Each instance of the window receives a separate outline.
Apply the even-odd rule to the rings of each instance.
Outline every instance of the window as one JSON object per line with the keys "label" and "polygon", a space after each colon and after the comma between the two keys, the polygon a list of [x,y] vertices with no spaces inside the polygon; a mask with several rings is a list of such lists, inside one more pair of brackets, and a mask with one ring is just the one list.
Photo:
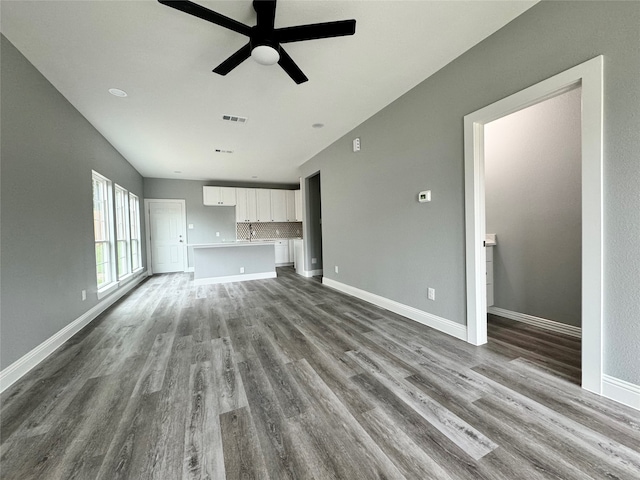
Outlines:
{"label": "window", "polygon": [[136,195],[129,193],[130,225],[130,240],[131,260],[132,270],[135,271],[142,268],[141,255],[140,223],[140,206],[139,199]]}
{"label": "window", "polygon": [[115,203],[117,264],[118,280],[131,273],[131,256],[129,230],[129,198],[126,190],[116,184],[115,189]]}
{"label": "window", "polygon": [[117,184],[113,189],[111,181],[94,171],[92,176],[93,184],[94,228],[98,298],[108,295],[119,286],[119,281],[142,269],[140,227],[140,213],[139,198]]}
{"label": "window", "polygon": [[113,250],[111,218],[111,183],[109,180],[95,172],[92,173],[93,196],[93,210],[96,266],[97,284],[98,290],[107,286],[114,282],[114,254]]}

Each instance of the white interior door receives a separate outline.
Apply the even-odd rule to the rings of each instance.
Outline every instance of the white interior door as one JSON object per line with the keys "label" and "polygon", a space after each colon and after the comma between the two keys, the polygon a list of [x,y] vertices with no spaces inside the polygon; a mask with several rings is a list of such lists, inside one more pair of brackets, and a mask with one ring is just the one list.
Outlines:
{"label": "white interior door", "polygon": [[146,200],[149,223],[150,241],[151,263],[153,273],[164,273],[184,271],[185,250],[186,244],[185,215],[185,200]]}

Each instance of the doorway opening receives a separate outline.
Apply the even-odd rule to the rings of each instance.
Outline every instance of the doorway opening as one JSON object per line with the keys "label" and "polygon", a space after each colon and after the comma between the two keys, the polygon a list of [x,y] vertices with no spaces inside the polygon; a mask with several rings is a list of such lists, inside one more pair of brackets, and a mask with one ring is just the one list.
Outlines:
{"label": "doorway opening", "polygon": [[580,384],[581,341],[581,87],[572,90],[488,123],[484,126],[485,192],[487,291],[487,328],[489,344],[499,346],[574,383]]}
{"label": "doorway opening", "polygon": [[582,360],[581,383],[583,388],[601,395],[602,386],[603,264],[602,202],[603,134],[603,57],[599,56],[477,111],[465,116],[465,205],[467,302],[467,341],[475,345],[487,343],[486,254],[485,250],[486,230],[485,193],[485,126],[493,121],[548,99],[556,97],[580,86],[582,91],[581,156],[581,290]]}
{"label": "doorway opening", "polygon": [[304,237],[305,267],[304,276],[311,277],[322,277],[323,272],[322,239],[322,211],[321,188],[321,182],[320,171],[304,179],[305,187],[304,191],[306,214],[304,227],[305,231]]}

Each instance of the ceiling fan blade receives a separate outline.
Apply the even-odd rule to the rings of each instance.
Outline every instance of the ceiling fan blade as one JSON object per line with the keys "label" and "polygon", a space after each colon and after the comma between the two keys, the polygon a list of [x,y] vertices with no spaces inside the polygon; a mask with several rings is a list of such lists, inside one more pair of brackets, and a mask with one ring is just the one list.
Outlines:
{"label": "ceiling fan blade", "polygon": [[355,28],[356,20],[347,20],[314,24],[296,26],[281,28],[275,30],[275,37],[279,43],[285,43],[325,38],[352,35],[355,33]]}
{"label": "ceiling fan blade", "polygon": [[280,48],[280,59],[278,63],[289,76],[294,80],[296,84],[300,84],[309,80],[293,60],[286,52],[284,49]]}
{"label": "ceiling fan blade", "polygon": [[256,12],[257,16],[257,25],[260,30],[267,30],[271,31],[274,27],[275,14],[276,6],[276,0],[253,0],[253,7]]}
{"label": "ceiling fan blade", "polygon": [[227,74],[245,60],[251,55],[251,48],[249,43],[248,43],[237,51],[214,69],[213,72],[214,72],[223,76]]}
{"label": "ceiling fan blade", "polygon": [[173,8],[183,12],[197,17],[215,24],[226,28],[249,37],[252,28],[230,18],[206,8],[187,0],[157,0],[162,4]]}

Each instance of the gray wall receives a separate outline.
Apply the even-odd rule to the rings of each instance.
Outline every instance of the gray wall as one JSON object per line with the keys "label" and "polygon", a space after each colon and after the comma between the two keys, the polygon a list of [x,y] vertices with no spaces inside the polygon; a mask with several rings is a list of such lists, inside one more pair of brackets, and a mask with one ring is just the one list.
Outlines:
{"label": "gray wall", "polygon": [[[541,2],[473,48],[301,166],[301,177],[321,170],[322,178],[324,261],[325,276],[463,324],[465,317],[463,116],[601,54],[605,55],[605,145],[604,186],[605,298],[604,311],[605,373],[640,385],[640,371],[637,367],[640,344],[640,303],[638,299],[638,273],[640,269],[640,162],[637,157],[640,150],[640,117],[637,110],[640,103],[640,2],[606,2]],[[432,189],[433,202],[420,205],[416,200],[418,191]],[[351,153],[352,138],[362,137],[362,152]],[[436,288],[436,301],[427,301],[427,286]],[[340,274],[333,273],[332,265],[340,265]]]}
{"label": "gray wall", "polygon": [[[187,231],[187,243],[192,244],[230,242],[236,240],[236,226],[235,207],[203,206],[203,185],[215,185],[215,182],[146,178],[144,178],[144,197],[148,199],[184,199],[186,203],[186,218],[187,224],[193,224],[194,228]],[[193,249],[188,247],[188,266],[193,267]],[[216,238],[216,232],[220,232],[220,236]]]}
{"label": "gray wall", "polygon": [[581,88],[569,92],[485,125],[485,154],[486,218],[487,232],[498,234],[498,244],[494,249],[494,284],[495,306],[576,326],[581,325]]}
{"label": "gray wall", "polygon": [[[275,272],[275,247],[273,243],[256,243],[248,245],[201,248],[194,248],[197,267],[194,273],[194,279],[203,279],[215,277],[236,276]],[[244,272],[240,273],[242,267]]]}
{"label": "gray wall", "polygon": [[[316,174],[305,180],[306,184],[305,194],[307,199],[306,204],[307,211],[305,228],[308,236],[307,247],[305,254],[306,270],[309,271],[323,269],[322,226],[321,222],[322,216],[321,181],[321,174]],[[315,257],[316,263],[312,264]]]}
{"label": "gray wall", "polygon": [[[1,160],[1,287],[1,343],[0,368],[5,368],[97,304],[92,201],[92,168],[143,199],[142,177],[22,55],[3,35],[1,41]],[[82,289],[87,289],[87,301],[80,300]]]}
{"label": "gray wall", "polygon": [[[253,188],[294,189],[299,187],[292,185],[282,185],[211,181],[180,180],[172,179],[144,178],[144,197],[148,199],[184,199],[186,203],[186,217],[187,224],[193,224],[194,228],[187,231],[187,242],[191,244],[214,243],[236,241],[236,224],[235,207],[203,206],[203,186],[228,186]],[[188,247],[188,266],[193,268],[193,249]],[[220,232],[220,236],[216,238],[216,232]]]}

